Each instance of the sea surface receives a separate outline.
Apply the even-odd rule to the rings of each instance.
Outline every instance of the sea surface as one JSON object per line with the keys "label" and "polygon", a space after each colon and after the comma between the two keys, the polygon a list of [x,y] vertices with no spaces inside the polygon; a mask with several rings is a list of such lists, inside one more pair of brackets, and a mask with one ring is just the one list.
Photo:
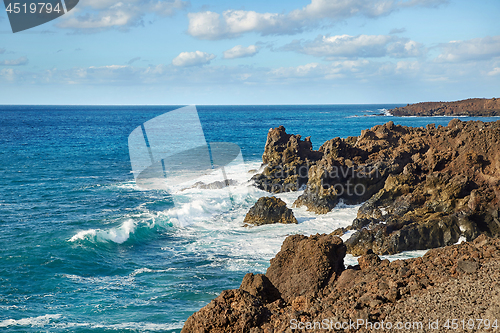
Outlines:
{"label": "sea surface", "polygon": [[[202,189],[190,186],[174,192],[139,188],[134,181],[128,147],[128,137],[133,130],[147,121],[180,107],[176,106],[0,106],[0,332],[180,332],[185,320],[225,289],[237,288],[246,272],[264,272],[286,236],[292,234],[328,233],[339,227],[349,225],[355,217],[358,206],[340,205],[328,214],[319,216],[302,209],[294,209],[299,225],[272,225],[250,228],[243,227],[243,217],[258,198],[268,194],[252,187],[249,180],[261,166],[261,158],[269,129],[284,124],[288,133],[310,136],[315,149],[330,138],[359,135],[362,130],[388,121],[409,126],[424,126],[429,123],[445,125],[452,119],[447,117],[419,118],[402,118],[377,115],[398,105],[213,106],[196,106],[206,142],[231,142],[241,147],[243,163],[232,166],[234,185],[224,189]],[[287,193],[278,195],[290,205],[300,193]],[[424,250],[387,257],[391,259],[423,255]],[[204,175],[204,183],[220,180],[220,174]],[[345,264],[354,264],[357,259],[347,255]],[[180,215],[191,223],[181,224]]]}

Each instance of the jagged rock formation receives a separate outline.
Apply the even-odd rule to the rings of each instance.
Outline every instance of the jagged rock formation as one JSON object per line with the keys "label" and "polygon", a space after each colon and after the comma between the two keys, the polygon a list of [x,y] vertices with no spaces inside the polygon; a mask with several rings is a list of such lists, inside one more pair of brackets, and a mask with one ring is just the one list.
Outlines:
{"label": "jagged rock formation", "polygon": [[495,235],[500,234],[500,121],[489,123],[478,121],[463,122],[454,118],[446,127],[429,125],[425,128],[415,128],[396,125],[392,122],[365,130],[357,137],[335,138],[324,143],[318,151],[313,151],[308,141],[307,147],[289,153],[284,157],[285,147],[299,147],[297,136],[287,135],[283,126],[269,132],[264,160],[270,163],[267,168],[289,170],[291,165],[302,165],[306,170],[299,173],[281,174],[274,180],[272,173],[256,176],[257,186],[261,186],[260,180],[264,178],[269,182],[297,182],[296,189],[302,182],[307,184],[304,193],[294,202],[295,207],[305,205],[309,210],[320,214],[329,212],[341,200],[348,204],[358,204],[364,202],[353,225],[358,231],[346,243],[349,253],[360,255],[368,248],[379,254],[391,254],[406,250],[424,249],[455,244],[461,236],[470,241],[480,234]]}
{"label": "jagged rock formation", "polygon": [[297,224],[298,222],[291,209],[287,208],[286,203],[280,199],[274,196],[272,197],[263,197],[259,198],[255,205],[251,207],[244,220],[245,224],[261,225],[278,223],[291,224]]}
{"label": "jagged rock formation", "polygon": [[486,116],[500,116],[500,100],[495,98],[489,99],[484,99],[477,98],[473,99],[450,102],[425,102],[413,104],[388,110],[388,112],[395,116],[469,116],[473,117]]}
{"label": "jagged rock formation", "polygon": [[[311,162],[316,161],[321,157],[321,153],[314,151],[309,136],[302,140],[300,135],[287,134],[283,126],[279,126],[278,128],[270,129],[268,134],[263,157],[263,162],[266,166],[263,172],[251,178],[255,181],[256,186],[271,193],[277,193],[295,191],[307,182],[307,171]],[[298,175],[302,172],[302,176]]]}
{"label": "jagged rock formation", "polygon": [[[224,333],[243,332],[258,333],[281,332],[291,333],[297,331],[300,325],[305,328],[309,325],[308,332],[324,332],[326,328],[319,326],[314,327],[314,323],[326,324],[331,331],[362,332],[374,331],[365,326],[366,322],[377,323],[423,323],[420,326],[397,330],[403,332],[429,332],[444,331],[443,326],[447,318],[475,318],[488,319],[491,327],[500,314],[500,289],[497,284],[500,277],[500,240],[481,235],[474,241],[428,251],[423,257],[389,262],[372,253],[364,255],[358,259],[359,265],[345,269],[342,262],[345,248],[340,239],[332,235],[317,235],[312,237],[292,236],[286,239],[281,250],[271,264],[265,276],[270,279],[245,276],[241,289],[223,291],[217,298],[186,321],[182,333]],[[305,280],[290,278],[285,284],[280,280],[275,281],[280,287],[271,285],[273,271],[281,271],[283,278],[289,270],[285,265],[294,262],[294,258],[303,258],[299,264],[304,276],[308,273],[316,278]],[[429,323],[439,320],[439,330],[429,327]],[[363,325],[358,326],[344,325],[350,321],[356,323],[363,319]],[[302,266],[312,252],[313,263]],[[455,332],[470,332],[469,328],[460,326]],[[268,299],[261,298],[267,291],[274,296]],[[277,288],[282,297],[276,295]],[[488,331],[479,328],[474,331]],[[256,289],[261,291],[252,293]]]}

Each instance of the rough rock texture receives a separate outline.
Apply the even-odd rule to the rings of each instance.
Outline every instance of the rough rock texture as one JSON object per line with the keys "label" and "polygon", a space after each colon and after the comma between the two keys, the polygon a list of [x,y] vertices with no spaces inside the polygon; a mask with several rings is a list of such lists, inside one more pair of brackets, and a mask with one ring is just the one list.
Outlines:
{"label": "rough rock texture", "polygon": [[[258,298],[242,290],[225,291],[208,305],[190,317],[183,328],[182,333],[243,332],[257,333],[298,332],[291,327],[291,323],[321,323],[325,320],[329,323],[340,323],[360,320],[369,321],[373,323],[390,322],[394,325],[398,323],[422,323],[422,328],[398,329],[397,332],[443,332],[446,319],[477,319],[500,320],[500,240],[481,235],[472,242],[467,242],[443,248],[429,250],[423,257],[390,262],[386,260],[381,260],[371,252],[358,259],[359,266],[345,269],[337,279],[323,286],[319,291],[312,294],[300,294],[303,287],[295,288],[296,294],[288,294],[285,302],[281,299],[265,304]],[[465,329],[461,326],[453,332],[488,332],[485,328]],[[356,328],[350,327],[342,331],[349,332],[371,332],[364,325]],[[309,249],[290,253],[290,259],[308,253]],[[311,239],[307,245],[317,246],[319,250],[325,244]],[[429,329],[429,321],[435,322],[439,321],[439,329]],[[307,332],[324,332],[328,330],[310,328]],[[339,248],[338,239],[330,236],[331,241]],[[287,246],[279,252],[281,256],[286,256]],[[310,282],[295,280],[299,284],[305,285]],[[326,240],[328,236],[316,236]]]}
{"label": "rough rock texture", "polygon": [[251,207],[243,222],[247,224],[260,225],[277,223],[292,224],[298,224],[297,220],[294,216],[292,210],[286,207],[286,203],[280,199],[273,196],[274,197],[263,197],[259,198],[255,205]]}
{"label": "rough rock texture", "polygon": [[477,98],[473,99],[470,99],[452,102],[425,102],[408,105],[404,107],[400,107],[393,109],[387,111],[395,116],[444,116],[442,115],[451,116],[500,116],[500,99],[493,98],[491,99],[484,99]]}
{"label": "rough rock texture", "polygon": [[[320,153],[312,149],[312,144],[309,136],[302,140],[300,135],[287,134],[283,126],[279,126],[278,128],[270,129],[268,134],[263,157],[263,162],[266,166],[263,172],[253,177],[254,182],[259,188],[273,193],[277,193],[295,191],[307,182],[307,175],[308,165],[313,161],[315,161],[322,157]],[[304,171],[304,176],[300,177],[298,173]]]}
{"label": "rough rock texture", "polygon": [[272,283],[280,292],[282,297],[285,301],[290,302],[297,296],[306,296],[311,297],[315,295],[326,286],[332,283],[340,275],[344,268],[343,259],[346,253],[346,248],[342,241],[339,237],[332,235],[315,235],[308,237],[301,235],[294,235],[286,238],[282,246],[280,252],[271,261],[271,265],[267,270],[266,275]]}
{"label": "rough rock texture", "polygon": [[[316,158],[307,160],[307,171],[295,176],[305,175],[297,183],[306,182],[307,186],[303,194],[295,201],[294,206],[305,206],[310,210],[320,214],[329,212],[341,200],[348,204],[358,204],[364,202],[352,227],[359,229],[346,244],[349,252],[355,255],[363,254],[367,248],[378,254],[391,254],[407,250],[425,249],[455,244],[461,236],[471,240],[483,233],[491,236],[500,234],[499,204],[500,194],[500,121],[489,123],[478,121],[463,122],[454,118],[446,127],[431,124],[424,128],[415,128],[396,125],[392,122],[365,130],[358,137],[336,138],[325,142],[316,153],[308,149],[308,154]],[[289,146],[284,141],[291,138],[282,127],[271,131],[269,135],[280,133],[279,147],[273,147],[276,141],[269,138],[266,152],[272,152],[273,159],[266,155],[265,161],[273,161],[274,169],[279,167],[280,147]]]}
{"label": "rough rock texture", "polygon": [[281,298],[281,295],[279,291],[270,281],[266,275],[260,274],[247,273],[244,277],[239,289],[247,292],[254,296],[258,297],[264,304],[273,302]]}
{"label": "rough rock texture", "polygon": [[270,314],[268,310],[263,305],[259,298],[239,289],[223,291],[219,296],[206,306],[190,317],[185,323],[181,332],[186,333],[200,333],[211,332],[215,333],[232,332],[250,332],[251,327],[257,327],[265,323]]}

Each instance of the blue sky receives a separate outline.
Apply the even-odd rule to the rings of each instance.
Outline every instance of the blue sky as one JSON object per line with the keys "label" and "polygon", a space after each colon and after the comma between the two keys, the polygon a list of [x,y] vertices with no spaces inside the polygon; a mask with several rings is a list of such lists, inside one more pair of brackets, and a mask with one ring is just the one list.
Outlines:
{"label": "blue sky", "polygon": [[82,0],[70,13],[43,25],[13,35],[6,13],[0,14],[0,104],[273,104],[413,103],[423,101],[456,100],[474,97],[500,97],[500,0],[469,1],[463,0],[332,0],[247,1],[148,0]]}

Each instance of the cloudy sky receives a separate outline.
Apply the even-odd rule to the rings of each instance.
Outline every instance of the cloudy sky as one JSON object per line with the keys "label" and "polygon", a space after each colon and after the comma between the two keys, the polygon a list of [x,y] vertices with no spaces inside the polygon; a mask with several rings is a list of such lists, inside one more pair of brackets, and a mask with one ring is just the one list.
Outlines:
{"label": "cloudy sky", "polygon": [[296,0],[280,1],[248,0],[234,1],[212,0],[82,0],[71,12],[48,23],[13,35],[6,13],[0,14],[0,104],[285,104],[406,103],[441,100],[449,101],[474,97],[500,97],[500,0]]}

